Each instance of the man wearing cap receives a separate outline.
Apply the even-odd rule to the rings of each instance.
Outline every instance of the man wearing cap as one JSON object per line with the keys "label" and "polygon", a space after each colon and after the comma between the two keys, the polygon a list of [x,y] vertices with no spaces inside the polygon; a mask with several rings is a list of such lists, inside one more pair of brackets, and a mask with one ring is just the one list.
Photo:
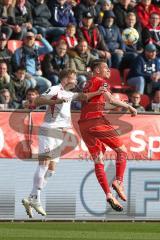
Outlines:
{"label": "man wearing cap", "polygon": [[122,40],[122,36],[121,35],[120,30],[116,24],[114,23],[115,17],[113,11],[109,10],[110,11],[105,11],[104,14],[101,25],[100,24],[99,29],[109,50],[111,54],[112,66],[114,68],[119,68],[119,66],[123,57],[125,46]]}
{"label": "man wearing cap", "polygon": [[[19,66],[23,66],[26,69],[27,73],[34,77],[34,78],[37,82],[37,86],[39,89],[41,93],[45,91],[51,86],[51,82],[47,79],[41,76],[42,75],[41,68],[41,64],[39,58],[39,56],[46,54],[52,51],[53,49],[52,47],[47,40],[43,38],[40,34],[36,35],[32,32],[27,32],[26,36],[25,36],[23,45],[14,52],[12,60],[13,60],[12,63],[15,71]],[[35,40],[42,42],[42,46],[40,46],[35,43]]]}
{"label": "man wearing cap", "polygon": [[7,49],[7,43],[8,41],[5,33],[0,32],[0,63],[3,62],[5,62],[6,63],[8,67],[8,71],[11,72],[11,61],[12,53],[11,51]]}
{"label": "man wearing cap", "polygon": [[91,13],[93,12],[87,11],[89,12],[84,12],[82,22],[83,26],[79,27],[77,30],[78,41],[79,40],[86,40],[91,50],[92,54],[107,61],[109,66],[111,66],[111,55],[108,48],[107,47],[101,34],[100,33],[99,29],[94,25],[94,15]]}
{"label": "man wearing cap", "polygon": [[145,46],[144,52],[137,57],[133,63],[128,75],[128,84],[132,86],[134,86],[136,91],[142,94],[146,93],[151,94],[151,92],[160,89],[160,60],[156,55],[156,47],[154,44],[150,43]]}
{"label": "man wearing cap", "polygon": [[84,13],[90,11],[94,17],[94,22],[97,23],[98,21],[99,16],[101,8],[101,6],[102,3],[98,2],[100,1],[95,0],[82,0],[79,2],[81,3],[77,5],[74,9],[75,16],[77,21],[78,21],[78,24],[82,24],[81,23]]}

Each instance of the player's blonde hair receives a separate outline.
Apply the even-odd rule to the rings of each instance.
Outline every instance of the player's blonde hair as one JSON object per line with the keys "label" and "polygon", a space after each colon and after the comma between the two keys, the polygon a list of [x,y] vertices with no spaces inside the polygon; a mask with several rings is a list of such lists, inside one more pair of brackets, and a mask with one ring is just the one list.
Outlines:
{"label": "player's blonde hair", "polygon": [[60,72],[59,77],[60,82],[65,78],[73,74],[77,75],[76,74],[76,71],[72,69],[64,69]]}

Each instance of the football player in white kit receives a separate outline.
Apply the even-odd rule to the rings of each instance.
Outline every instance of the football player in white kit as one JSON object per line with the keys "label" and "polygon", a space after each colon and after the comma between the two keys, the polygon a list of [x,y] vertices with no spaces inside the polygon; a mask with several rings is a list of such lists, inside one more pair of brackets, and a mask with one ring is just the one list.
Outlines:
{"label": "football player in white kit", "polygon": [[101,87],[97,92],[87,93],[79,93],[71,92],[70,90],[75,88],[77,82],[76,77],[76,71],[70,69],[61,71],[59,78],[61,83],[59,85],[50,87],[46,92],[39,97],[36,98],[35,102],[36,106],[48,105],[45,116],[44,121],[40,127],[38,139],[39,139],[39,152],[38,157],[39,163],[35,172],[33,180],[33,187],[29,197],[22,200],[22,204],[23,204],[29,217],[32,218],[33,216],[32,209],[34,208],[37,212],[45,217],[46,213],[41,204],[40,195],[43,188],[46,184],[47,177],[51,176],[55,172],[55,168],[56,164],[59,160],[61,153],[61,146],[63,142],[63,135],[64,131],[72,127],[71,118],[71,111],[70,109],[72,100],[76,100],[87,101],[91,98],[100,94],[106,89]]}

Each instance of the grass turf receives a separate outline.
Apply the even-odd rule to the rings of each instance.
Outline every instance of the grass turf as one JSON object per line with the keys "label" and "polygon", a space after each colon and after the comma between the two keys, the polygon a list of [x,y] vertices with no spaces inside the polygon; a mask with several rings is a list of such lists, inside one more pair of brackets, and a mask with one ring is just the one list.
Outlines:
{"label": "grass turf", "polygon": [[133,223],[121,222],[117,223],[113,222],[105,223],[98,222],[90,223],[89,222],[83,223],[75,222],[77,223],[50,222],[33,222],[29,223],[27,222],[9,223],[5,223],[1,222],[0,225],[0,240],[50,240],[54,239],[55,240],[105,240],[103,239],[112,240],[160,240],[160,223],[141,223],[143,222]]}

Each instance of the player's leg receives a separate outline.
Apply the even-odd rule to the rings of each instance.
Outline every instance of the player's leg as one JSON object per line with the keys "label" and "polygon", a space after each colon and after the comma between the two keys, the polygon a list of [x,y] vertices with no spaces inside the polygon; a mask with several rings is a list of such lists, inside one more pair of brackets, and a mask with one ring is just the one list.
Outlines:
{"label": "player's leg", "polygon": [[[124,192],[123,181],[125,171],[126,167],[126,163],[127,153],[126,149],[121,140],[119,135],[116,130],[112,127],[108,121],[104,119],[104,123],[105,123],[101,129],[101,133],[95,132],[94,134],[100,141],[107,145],[117,153],[116,164],[116,176],[112,186],[116,191],[121,199],[124,201],[128,200],[127,199]],[[95,129],[92,129],[93,132],[93,130],[95,131]]]}
{"label": "player's leg", "polygon": [[117,192],[120,198],[124,201],[128,200],[127,199],[126,195],[125,194],[123,182],[125,170],[126,169],[126,165],[127,153],[126,148],[123,144],[121,147],[115,148],[113,149],[115,150],[117,154],[116,165],[116,175],[115,179],[112,184],[113,189]]}
{"label": "player's leg", "polygon": [[52,175],[53,177],[56,171],[56,162],[53,160],[51,160],[49,164],[47,172],[46,172],[44,177],[43,188],[47,185],[48,179],[52,177]]}
{"label": "player's leg", "polygon": [[58,137],[54,137],[52,140],[52,149],[53,147],[52,154],[52,159],[51,159],[46,173],[45,174],[43,184],[43,188],[45,187],[47,183],[49,178],[50,178],[55,175],[56,170],[56,166],[60,159],[60,157],[62,149],[63,137],[63,133],[64,135],[63,129],[59,128],[60,129],[54,129],[54,134]]}
{"label": "player's leg", "polygon": [[50,159],[46,158],[43,159],[41,158],[35,172],[33,179],[33,186],[30,194],[28,198],[26,198],[22,199],[22,203],[24,206],[26,210],[26,211],[30,218],[34,217],[33,216],[32,209],[32,207],[39,213],[45,216],[46,214],[41,204],[41,198],[40,200],[41,191],[43,186],[44,176],[48,169]]}
{"label": "player's leg", "polygon": [[[106,171],[105,173],[103,157],[104,152],[103,147],[104,149],[103,143],[99,149],[100,150],[98,156],[99,157],[94,158],[94,153],[93,156],[91,152],[90,152],[94,161],[95,165],[95,173],[98,181],[104,191],[105,192],[107,201],[111,206],[114,210],[118,211],[122,211],[123,209],[122,205],[120,204],[116,198],[112,195],[108,181]],[[98,151],[97,152],[98,154]]]}
{"label": "player's leg", "polygon": [[79,122],[79,126],[81,134],[82,137],[94,161],[95,165],[95,174],[99,183],[103,190],[106,196],[107,200],[113,209],[117,211],[121,211],[124,209],[123,208],[119,203],[113,196],[111,193],[111,192],[106,174],[105,170],[104,169],[104,163],[103,158],[104,146],[94,135],[94,134],[91,129],[93,127],[97,124],[95,118],[94,120],[90,119],[92,120],[84,122]]}
{"label": "player's leg", "polygon": [[46,215],[46,213],[42,206],[41,201],[41,193],[43,186],[44,181],[44,177],[48,169],[49,164],[50,162],[50,158],[46,158],[41,158],[39,159],[39,163],[37,167],[36,171],[34,175],[33,182],[33,187],[29,197],[30,201],[30,206],[31,206],[40,214],[44,216]]}
{"label": "player's leg", "polygon": [[[38,160],[39,162],[34,175],[33,180],[33,186],[30,194],[28,198],[24,198],[22,201],[27,213],[31,213],[32,209],[31,207],[32,205],[34,209],[35,208],[33,205],[37,206],[36,209],[38,209],[38,205],[40,210],[42,210],[40,214],[45,215],[45,212],[41,206],[40,196],[43,185],[44,177],[48,169],[50,158],[51,160],[51,155],[52,139],[51,137],[48,137],[48,132],[49,130],[45,128],[40,128],[38,137],[39,139],[39,147]],[[33,214],[30,214],[30,218],[31,216]]]}

